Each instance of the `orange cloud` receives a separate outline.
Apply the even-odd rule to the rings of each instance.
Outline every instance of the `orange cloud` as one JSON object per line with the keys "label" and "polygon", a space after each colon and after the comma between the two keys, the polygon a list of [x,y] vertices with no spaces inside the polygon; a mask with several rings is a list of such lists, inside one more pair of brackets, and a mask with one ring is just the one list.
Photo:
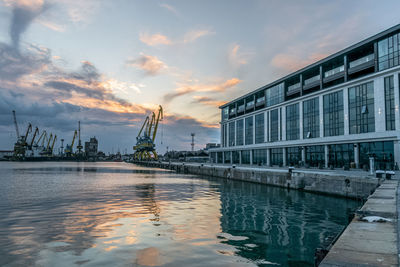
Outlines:
{"label": "orange cloud", "polygon": [[144,43],[150,46],[164,45],[168,45],[172,44],[168,37],[159,33],[158,33],[151,35],[147,33],[141,33],[139,39]]}
{"label": "orange cloud", "polygon": [[324,58],[328,56],[328,54],[320,53],[316,53],[312,54],[308,57],[304,59],[290,54],[278,54],[271,60],[271,64],[276,67],[290,72],[298,70],[312,63]]}
{"label": "orange cloud", "polygon": [[223,92],[230,88],[235,86],[241,82],[241,80],[237,78],[233,78],[231,79],[226,81],[220,84],[194,84],[196,85],[182,83],[184,84],[179,84],[179,87],[175,89],[175,92],[164,95],[164,101],[167,103],[171,102],[174,98],[194,92]]}
{"label": "orange cloud", "polygon": [[151,75],[156,75],[160,73],[163,70],[167,68],[167,65],[156,57],[148,55],[142,54],[139,58],[131,60],[128,60],[127,63],[128,66],[132,66],[142,70],[145,71],[146,74]]}
{"label": "orange cloud", "polygon": [[194,99],[193,102],[195,103],[199,103],[215,107],[218,107],[224,104],[226,102],[222,101],[215,100],[209,97],[203,96],[194,96],[193,99]]}

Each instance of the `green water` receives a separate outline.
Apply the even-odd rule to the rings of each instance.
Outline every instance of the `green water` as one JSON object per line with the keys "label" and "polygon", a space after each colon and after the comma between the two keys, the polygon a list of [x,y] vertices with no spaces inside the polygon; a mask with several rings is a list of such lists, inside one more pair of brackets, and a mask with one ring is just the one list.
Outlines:
{"label": "green water", "polygon": [[76,163],[48,162],[22,163],[0,162],[0,266],[7,266],[275,266],[313,266],[314,251],[330,236],[335,235],[347,224],[349,214],[361,204],[355,201],[242,182],[177,174],[166,170],[146,168],[124,163]]}

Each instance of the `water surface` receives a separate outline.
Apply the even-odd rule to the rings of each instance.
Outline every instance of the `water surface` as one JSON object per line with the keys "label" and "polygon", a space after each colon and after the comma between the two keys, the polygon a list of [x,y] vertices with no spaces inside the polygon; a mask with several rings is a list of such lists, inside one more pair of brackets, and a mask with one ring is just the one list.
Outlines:
{"label": "water surface", "polygon": [[147,168],[125,163],[34,162],[30,163],[0,162],[0,265],[13,266],[273,266],[313,266],[314,251],[330,236],[335,235],[347,224],[349,214],[357,208],[359,203],[355,201],[313,194],[250,183],[178,174],[167,170]]}

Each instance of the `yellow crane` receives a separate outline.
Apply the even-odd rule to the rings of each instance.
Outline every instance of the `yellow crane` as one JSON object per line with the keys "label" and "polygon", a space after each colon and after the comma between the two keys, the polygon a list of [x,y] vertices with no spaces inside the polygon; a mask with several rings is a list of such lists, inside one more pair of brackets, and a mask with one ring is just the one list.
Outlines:
{"label": "yellow crane", "polygon": [[72,156],[73,152],[73,148],[75,140],[77,136],[77,130],[75,130],[74,133],[71,145],[69,145],[67,144],[65,149],[65,153],[67,157],[68,157]]}
{"label": "yellow crane", "polygon": [[[153,111],[151,121],[148,116],[146,118],[137,137],[137,142],[133,149],[135,150],[134,155],[134,160],[158,160],[158,155],[155,149],[155,140],[157,132],[159,122],[163,119],[163,110],[162,106],[159,106],[157,117]],[[145,128],[144,134],[141,136],[144,126]]]}
{"label": "yellow crane", "polygon": [[49,137],[48,142],[46,147],[46,151],[48,151],[50,147],[50,143],[53,137],[52,132]]}
{"label": "yellow crane", "polygon": [[52,142],[51,149],[49,151],[49,155],[52,155],[53,153],[53,151],[56,139],[57,139],[57,135],[54,135],[53,144]]}
{"label": "yellow crane", "polygon": [[44,146],[44,142],[47,137],[47,133],[46,130],[44,130],[38,140],[35,144],[36,148],[41,140],[42,140],[42,145],[41,143],[42,148]]}
{"label": "yellow crane", "polygon": [[28,145],[26,141],[29,133],[32,132],[32,126],[30,122],[28,125],[28,127],[25,135],[23,136],[19,136],[19,134],[18,127],[16,122],[15,111],[13,111],[14,118],[14,122],[16,126],[17,136],[18,134],[18,139],[14,146],[14,157],[19,158],[24,157]]}
{"label": "yellow crane", "polygon": [[32,138],[31,142],[29,146],[29,149],[32,149],[33,144],[37,134],[39,134],[39,130],[37,126],[34,132],[34,134]]}

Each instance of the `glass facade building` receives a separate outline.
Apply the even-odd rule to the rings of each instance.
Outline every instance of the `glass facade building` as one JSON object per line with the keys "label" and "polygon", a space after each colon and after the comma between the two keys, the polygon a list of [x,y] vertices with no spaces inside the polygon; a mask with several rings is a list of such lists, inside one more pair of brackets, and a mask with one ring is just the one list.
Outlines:
{"label": "glass facade building", "polygon": [[316,168],[340,168],[347,167],[364,169],[369,167],[369,157],[374,157],[378,169],[391,169],[400,164],[400,117],[400,24],[288,75],[270,84],[261,87],[221,106],[221,147],[212,150],[212,159],[219,163],[228,162],[246,164],[277,166],[295,166],[303,164]]}

